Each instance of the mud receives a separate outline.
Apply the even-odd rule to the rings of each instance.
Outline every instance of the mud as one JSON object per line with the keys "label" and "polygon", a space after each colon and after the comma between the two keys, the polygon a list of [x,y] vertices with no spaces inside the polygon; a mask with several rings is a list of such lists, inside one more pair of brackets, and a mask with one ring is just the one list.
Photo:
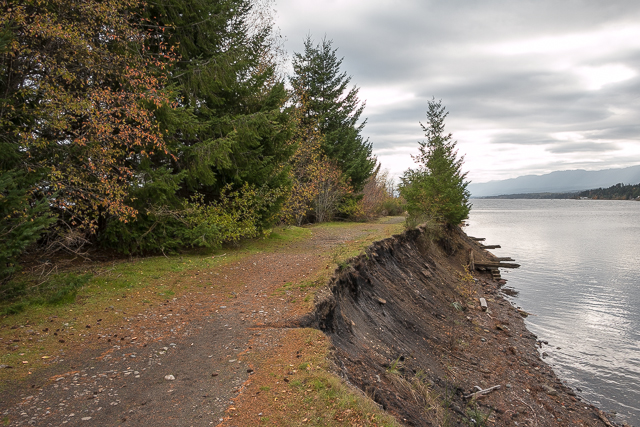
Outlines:
{"label": "mud", "polygon": [[[606,426],[618,425],[597,408],[585,402],[559,380],[540,356],[544,343],[526,329],[521,313],[503,297],[500,288],[502,282],[496,280],[487,272],[473,272],[473,278],[463,270],[472,249],[476,261],[490,260],[492,255],[458,229],[440,233],[420,228],[375,243],[362,256],[352,259],[348,266],[338,271],[325,291],[317,295],[315,312],[311,322],[327,334],[335,347],[334,356],[336,369],[343,378],[361,390],[407,426],[469,425],[526,426]],[[494,387],[491,392],[473,398],[467,396],[479,390]],[[482,311],[478,301],[481,296],[487,300],[488,310]]]}

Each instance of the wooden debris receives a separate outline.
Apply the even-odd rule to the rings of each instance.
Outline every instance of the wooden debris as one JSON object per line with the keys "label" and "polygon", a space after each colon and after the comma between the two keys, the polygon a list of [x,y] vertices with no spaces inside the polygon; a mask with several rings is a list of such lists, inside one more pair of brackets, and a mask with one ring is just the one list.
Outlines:
{"label": "wooden debris", "polygon": [[480,238],[469,236],[468,236],[470,239],[478,242],[480,241],[484,241],[487,239],[485,238]]}
{"label": "wooden debris", "polygon": [[485,298],[479,298],[480,305],[482,310],[485,311],[487,311],[488,308],[487,303]]}
{"label": "wooden debris", "polygon": [[376,300],[381,304],[385,304],[388,302],[384,299],[379,297],[376,297]]}
{"label": "wooden debris", "polygon": [[[478,396],[485,395],[493,391],[497,390],[501,388],[501,385],[497,385],[486,389],[481,389],[478,391],[465,396],[463,397],[467,399],[470,398],[477,398]],[[476,388],[480,388],[478,387],[476,386]]]}
{"label": "wooden debris", "polygon": [[492,259],[496,261],[516,261],[513,258],[509,257],[493,257]]}
{"label": "wooden debris", "polygon": [[479,246],[483,249],[497,249],[502,247],[499,245],[481,245]]}
{"label": "wooden debris", "polygon": [[519,268],[520,264],[511,263],[497,262],[476,262],[475,265],[478,268],[496,269],[499,268]]}

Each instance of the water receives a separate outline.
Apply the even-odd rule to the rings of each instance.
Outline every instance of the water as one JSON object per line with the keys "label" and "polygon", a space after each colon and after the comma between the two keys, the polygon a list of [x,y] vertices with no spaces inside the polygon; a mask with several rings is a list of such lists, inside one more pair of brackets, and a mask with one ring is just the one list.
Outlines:
{"label": "water", "polygon": [[628,201],[564,200],[492,200],[474,199],[466,233],[475,237],[486,237],[485,244],[500,244],[503,248],[490,251],[498,256],[512,256],[522,267],[514,270],[502,270],[502,275],[519,294],[511,300],[526,311],[534,314],[526,319],[528,329],[550,343],[541,350],[548,354],[546,360],[564,382],[577,390],[579,395],[604,410],[617,412],[618,419],[640,427],[640,202]]}

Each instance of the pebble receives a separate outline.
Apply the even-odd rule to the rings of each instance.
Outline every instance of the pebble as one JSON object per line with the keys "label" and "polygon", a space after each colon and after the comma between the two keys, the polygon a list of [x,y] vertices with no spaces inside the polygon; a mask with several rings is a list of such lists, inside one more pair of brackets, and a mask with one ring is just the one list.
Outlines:
{"label": "pebble", "polygon": [[553,388],[547,385],[542,385],[543,390],[544,388],[545,393],[552,396],[556,396],[557,395],[557,391]]}
{"label": "pebble", "polygon": [[166,380],[171,381],[175,380],[175,379],[174,375],[167,375],[163,378]]}

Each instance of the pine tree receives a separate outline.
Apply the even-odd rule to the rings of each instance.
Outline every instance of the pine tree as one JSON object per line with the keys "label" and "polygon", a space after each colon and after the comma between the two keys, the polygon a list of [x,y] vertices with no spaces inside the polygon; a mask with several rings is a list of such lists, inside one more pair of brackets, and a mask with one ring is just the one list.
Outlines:
{"label": "pine tree", "polygon": [[293,63],[294,75],[290,79],[296,93],[304,93],[307,99],[305,125],[317,125],[323,137],[322,149],[329,158],[335,160],[356,191],[360,191],[367,179],[372,173],[376,164],[376,159],[372,155],[372,144],[363,138],[361,133],[366,123],[366,119],[359,123],[365,105],[358,97],[359,89],[355,86],[349,89],[351,77],[340,71],[343,59],[336,56],[337,49],[332,48],[332,41],[325,38],[316,46],[309,35],[304,44],[304,53],[294,53]]}
{"label": "pine tree", "polygon": [[441,101],[429,100],[427,113],[428,125],[420,124],[425,133],[426,141],[419,142],[419,154],[413,157],[419,168],[405,171],[400,189],[401,194],[407,202],[407,209],[412,222],[417,223],[429,219],[450,225],[458,225],[467,217],[471,206],[468,200],[470,195],[467,189],[466,172],[462,173],[462,167],[464,156],[458,158],[456,146],[457,142],[453,140],[450,133],[445,133],[444,121],[448,114]]}

